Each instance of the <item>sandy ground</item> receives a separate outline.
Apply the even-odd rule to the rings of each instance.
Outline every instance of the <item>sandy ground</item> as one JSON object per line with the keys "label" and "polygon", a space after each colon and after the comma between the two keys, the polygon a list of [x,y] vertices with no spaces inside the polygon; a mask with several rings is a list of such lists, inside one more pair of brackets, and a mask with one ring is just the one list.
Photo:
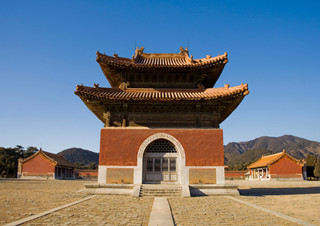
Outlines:
{"label": "sandy ground", "polygon": [[[85,193],[76,191],[82,190],[88,181],[58,181],[14,180],[0,180],[0,225],[20,219],[87,197]],[[109,195],[102,195],[58,211],[26,223],[26,225],[147,225],[153,202],[153,198]],[[236,198],[316,225],[320,225],[320,181],[257,181],[233,180],[225,183],[238,185],[241,196]],[[294,223],[221,196],[216,197],[168,198],[176,225],[260,225],[295,225]]]}

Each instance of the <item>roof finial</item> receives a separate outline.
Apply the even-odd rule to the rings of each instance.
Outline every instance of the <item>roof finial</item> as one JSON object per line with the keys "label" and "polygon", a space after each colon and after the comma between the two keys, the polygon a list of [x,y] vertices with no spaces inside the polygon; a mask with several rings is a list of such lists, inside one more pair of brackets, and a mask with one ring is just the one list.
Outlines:
{"label": "roof finial", "polygon": [[114,53],[113,55],[116,59],[118,56],[118,54]]}
{"label": "roof finial", "polygon": [[184,49],[183,47],[180,47],[180,54],[188,55],[189,53],[188,52],[188,48]]}
{"label": "roof finial", "polygon": [[229,82],[228,84],[224,84],[224,88],[227,89],[230,87]]}
{"label": "roof finial", "polygon": [[135,51],[135,56],[137,56],[139,54],[143,54],[144,48],[145,47],[140,47],[140,50],[139,47],[137,47]]}
{"label": "roof finial", "polygon": [[94,83],[94,88],[99,88],[99,83],[95,84],[97,83]]}

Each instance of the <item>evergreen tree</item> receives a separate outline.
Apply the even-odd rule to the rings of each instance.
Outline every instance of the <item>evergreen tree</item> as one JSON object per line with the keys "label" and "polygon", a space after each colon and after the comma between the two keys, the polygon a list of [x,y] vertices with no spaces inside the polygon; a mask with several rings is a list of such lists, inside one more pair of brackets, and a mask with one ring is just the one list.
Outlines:
{"label": "evergreen tree", "polygon": [[306,160],[306,166],[307,174],[307,178],[311,179],[315,177],[314,173],[315,167],[317,160],[316,156],[311,155],[307,155]]}
{"label": "evergreen tree", "polygon": [[319,179],[320,177],[320,158],[317,158],[317,160],[315,164],[313,173],[315,174],[313,175]]}

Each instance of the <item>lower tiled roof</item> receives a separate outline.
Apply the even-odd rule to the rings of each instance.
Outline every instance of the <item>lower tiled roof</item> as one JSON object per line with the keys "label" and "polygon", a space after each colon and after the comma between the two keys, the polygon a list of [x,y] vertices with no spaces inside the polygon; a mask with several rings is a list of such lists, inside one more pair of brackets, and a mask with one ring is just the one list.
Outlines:
{"label": "lower tiled roof", "polygon": [[40,150],[39,151],[29,157],[20,161],[23,163],[24,163],[32,159],[38,155],[41,154],[57,165],[55,166],[61,166],[70,167],[74,168],[75,166],[75,165],[68,161],[60,155],[59,154],[55,154],[48,152]]}
{"label": "lower tiled roof", "polygon": [[271,155],[265,156],[263,156],[255,162],[248,166],[247,168],[250,169],[262,167],[265,167],[271,165],[280,159],[284,156],[286,155],[287,157],[296,162],[298,163],[296,164],[300,164],[299,161],[294,158],[286,153],[285,151]]}
{"label": "lower tiled roof", "polygon": [[89,98],[104,100],[127,101],[154,101],[158,102],[179,101],[190,101],[207,100],[211,100],[229,97],[232,97],[240,95],[244,96],[249,93],[247,84],[241,84],[240,86],[230,87],[227,85],[223,88],[196,89],[158,89],[136,88],[130,88],[126,89],[114,88],[87,87],[82,85],[78,85],[75,92],[79,96],[85,96]]}

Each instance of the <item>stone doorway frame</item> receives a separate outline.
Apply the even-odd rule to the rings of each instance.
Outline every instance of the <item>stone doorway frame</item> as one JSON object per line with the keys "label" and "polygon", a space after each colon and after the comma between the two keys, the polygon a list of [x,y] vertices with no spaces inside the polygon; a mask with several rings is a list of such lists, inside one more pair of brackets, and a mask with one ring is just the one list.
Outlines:
{"label": "stone doorway frame", "polygon": [[150,136],[142,142],[142,143],[138,151],[137,158],[137,168],[135,168],[134,177],[134,184],[142,184],[143,178],[143,160],[144,154],[148,146],[153,142],[157,140],[162,139],[166,140],[172,143],[174,146],[177,152],[177,178],[178,176],[177,183],[180,184],[188,184],[188,178],[186,165],[186,161],[185,152],[183,147],[179,141],[174,137],[168,134],[164,133],[157,133]]}

